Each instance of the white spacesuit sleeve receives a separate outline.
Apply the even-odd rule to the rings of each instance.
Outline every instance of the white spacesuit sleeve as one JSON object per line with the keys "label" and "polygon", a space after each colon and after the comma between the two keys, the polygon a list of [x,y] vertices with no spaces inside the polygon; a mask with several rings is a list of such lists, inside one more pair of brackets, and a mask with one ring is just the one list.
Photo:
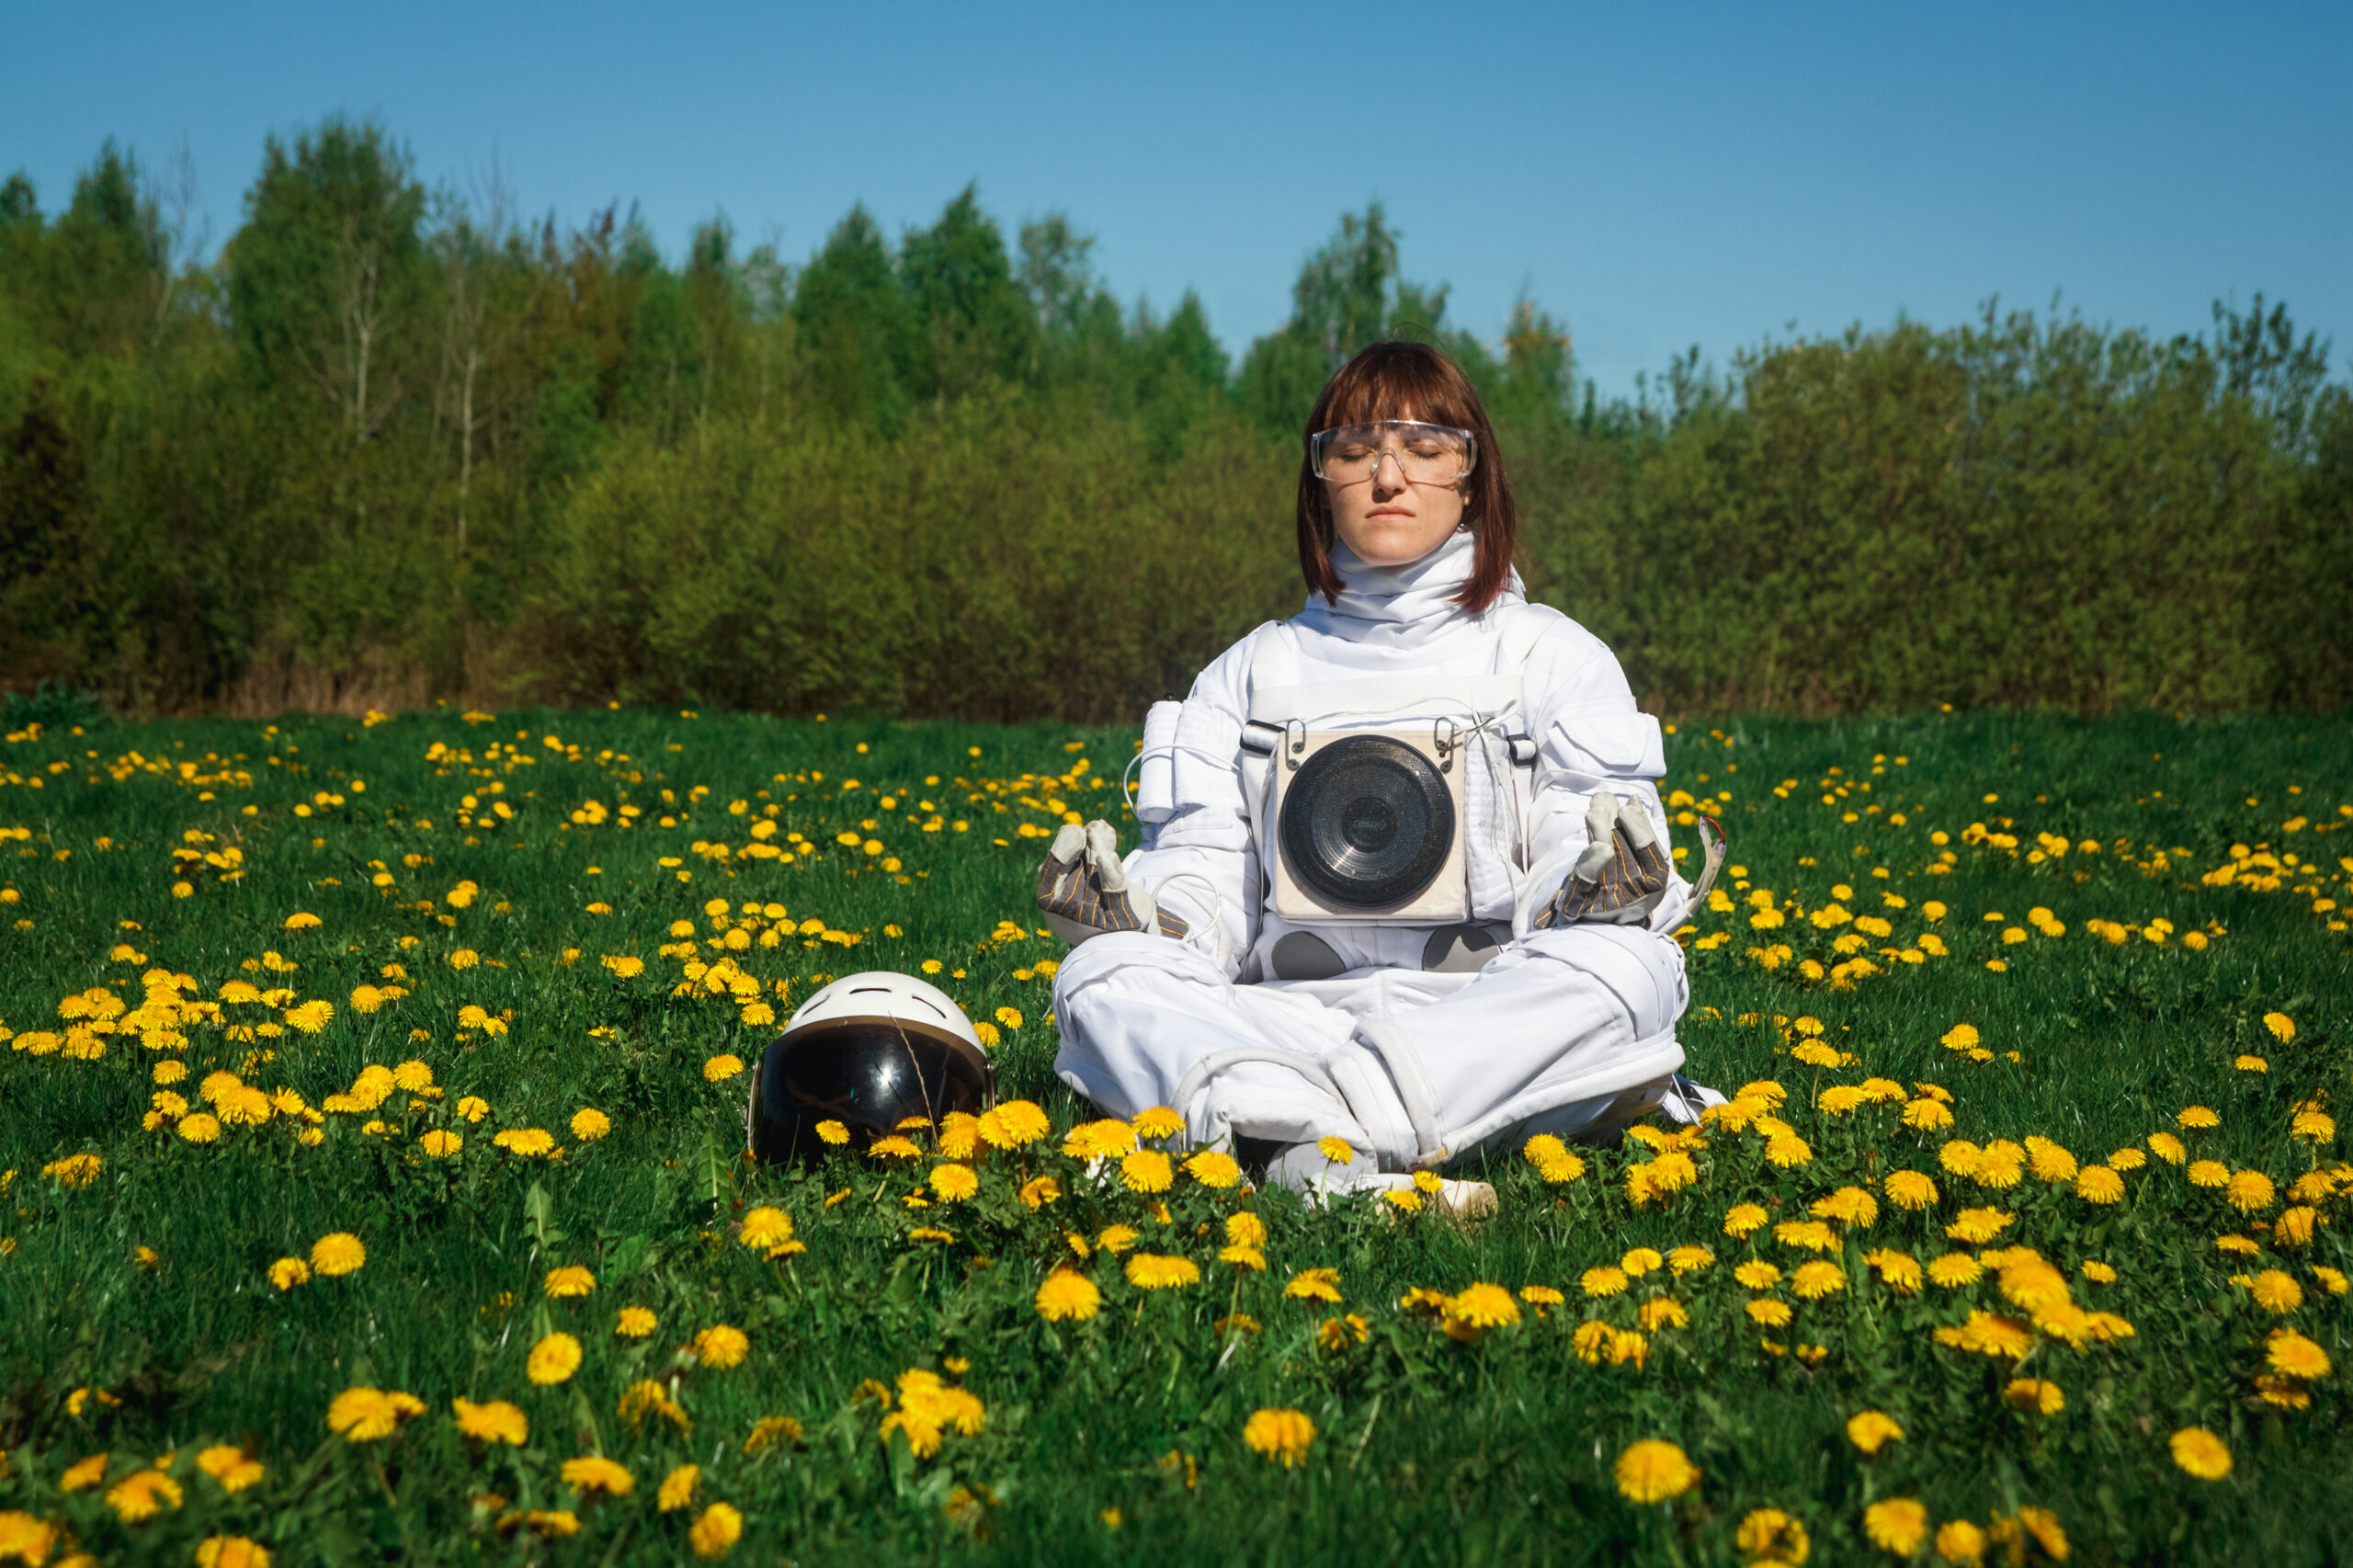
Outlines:
{"label": "white spacesuit sleeve", "polygon": [[1190,925],[1185,941],[1222,966],[1233,979],[1256,935],[1257,901],[1256,854],[1240,767],[1242,729],[1247,713],[1251,639],[1245,638],[1210,665],[1198,678],[1178,716],[1170,760],[1170,815],[1161,824],[1154,848],[1132,851],[1122,862],[1128,874],[1150,886],[1159,908],[1173,910]]}
{"label": "white spacesuit sleeve", "polygon": [[[1665,772],[1662,734],[1656,718],[1640,712],[1622,670],[1607,646],[1574,622],[1565,622],[1543,637],[1527,663],[1523,685],[1528,731],[1539,746],[1529,846],[1529,868],[1515,914],[1515,931],[1524,935],[1529,922],[1560,888],[1587,842],[1586,817],[1595,791],[1603,788],[1649,816],[1661,842],[1669,842],[1669,824],[1655,784]],[[1654,930],[1669,931],[1681,921],[1689,901],[1689,884],[1677,873],[1649,924]]]}

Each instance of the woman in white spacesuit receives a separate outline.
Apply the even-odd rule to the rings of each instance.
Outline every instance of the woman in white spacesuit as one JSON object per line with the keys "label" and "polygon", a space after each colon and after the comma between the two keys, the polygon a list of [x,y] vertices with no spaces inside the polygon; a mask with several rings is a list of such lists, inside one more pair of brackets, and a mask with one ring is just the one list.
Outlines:
{"label": "woman in white spacesuit", "polygon": [[1665,772],[1658,722],[1642,712],[1611,651],[1559,612],[1528,603],[1511,564],[1517,519],[1505,466],[1475,390],[1450,359],[1428,345],[1387,341],[1369,347],[1331,379],[1310,416],[1297,500],[1297,546],[1310,597],[1301,615],[1257,629],[1203,670],[1184,702],[1156,704],[1148,724],[1135,806],[1144,845],[1121,860],[1108,824],[1063,827],[1040,876],[1040,910],[1076,946],[1055,977],[1059,1076],[1109,1114],[1173,1106],[1195,1145],[1259,1145],[1272,1178],[1302,1189],[1379,1188],[1494,1144],[1542,1131],[1594,1139],[1658,1108],[1687,1120],[1712,1096],[1684,1082],[1675,1026],[1688,999],[1681,951],[1670,935],[1699,896],[1675,870],[1654,781]]}

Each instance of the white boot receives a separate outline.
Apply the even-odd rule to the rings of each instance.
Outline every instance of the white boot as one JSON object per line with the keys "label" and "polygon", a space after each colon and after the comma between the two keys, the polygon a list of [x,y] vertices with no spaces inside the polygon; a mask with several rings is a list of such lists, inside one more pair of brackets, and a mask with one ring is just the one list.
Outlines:
{"label": "white boot", "polygon": [[[1417,1189],[1413,1174],[1379,1172],[1369,1154],[1351,1149],[1347,1162],[1331,1160],[1317,1143],[1298,1143],[1284,1148],[1267,1165],[1267,1182],[1297,1191],[1311,1207],[1320,1208],[1337,1199],[1353,1194]],[[1490,1217],[1497,1208],[1497,1198],[1490,1183],[1442,1178],[1437,1191],[1424,1194],[1424,1201],[1438,1211],[1458,1221]]]}

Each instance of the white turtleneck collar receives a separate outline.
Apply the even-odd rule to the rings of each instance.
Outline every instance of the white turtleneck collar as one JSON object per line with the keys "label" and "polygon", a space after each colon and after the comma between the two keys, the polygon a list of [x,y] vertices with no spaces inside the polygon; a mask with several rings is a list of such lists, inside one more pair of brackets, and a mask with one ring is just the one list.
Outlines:
{"label": "white turtleneck collar", "polygon": [[[1379,568],[1366,563],[1336,540],[1330,560],[1345,585],[1336,602],[1327,603],[1320,593],[1310,592],[1304,610],[1290,623],[1296,628],[1375,653],[1439,650],[1432,646],[1478,628],[1486,617],[1471,615],[1451,601],[1473,572],[1476,561],[1476,538],[1468,530],[1455,533],[1425,556],[1404,565]],[[1524,585],[1513,571],[1491,608],[1524,601]]]}

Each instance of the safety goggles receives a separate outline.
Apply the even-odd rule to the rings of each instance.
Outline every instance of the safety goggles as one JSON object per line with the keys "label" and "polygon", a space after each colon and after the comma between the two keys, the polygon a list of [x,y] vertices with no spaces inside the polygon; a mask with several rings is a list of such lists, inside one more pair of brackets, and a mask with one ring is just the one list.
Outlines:
{"label": "safety goggles", "polygon": [[1313,434],[1309,440],[1311,466],[1316,476],[1336,485],[1349,485],[1374,478],[1385,458],[1407,482],[1424,485],[1451,485],[1470,474],[1476,462],[1476,438],[1472,431],[1415,421],[1391,420],[1337,426]]}

